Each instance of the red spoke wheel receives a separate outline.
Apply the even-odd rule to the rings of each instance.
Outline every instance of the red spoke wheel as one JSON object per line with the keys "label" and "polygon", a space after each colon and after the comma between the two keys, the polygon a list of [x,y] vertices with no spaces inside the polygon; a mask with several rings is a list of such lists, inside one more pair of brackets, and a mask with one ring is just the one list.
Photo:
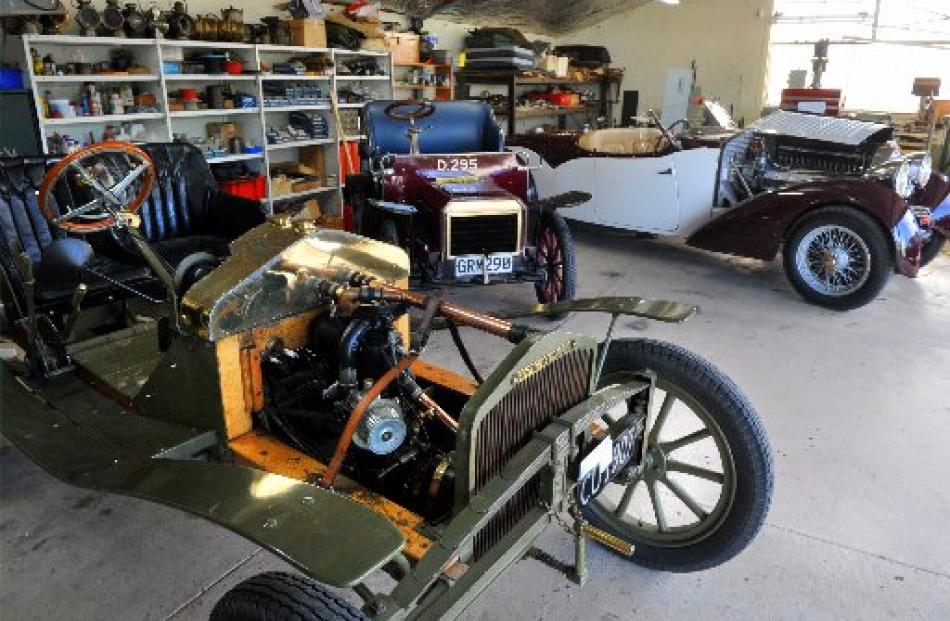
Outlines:
{"label": "red spoke wheel", "polygon": [[545,212],[540,219],[537,246],[537,258],[538,264],[545,277],[544,281],[536,283],[536,292],[538,301],[543,304],[573,299],[576,291],[576,262],[573,239],[564,218],[555,212]]}

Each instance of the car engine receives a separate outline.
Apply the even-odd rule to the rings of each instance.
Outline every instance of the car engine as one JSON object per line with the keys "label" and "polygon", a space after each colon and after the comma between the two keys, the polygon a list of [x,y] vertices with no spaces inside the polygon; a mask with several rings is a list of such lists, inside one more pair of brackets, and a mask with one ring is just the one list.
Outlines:
{"label": "car engine", "polygon": [[892,131],[889,127],[841,119],[830,119],[790,113],[777,113],[763,119],[750,131],[738,134],[724,145],[720,169],[719,206],[728,207],[765,191],[787,187],[792,185],[843,176],[861,176],[874,167],[899,155],[899,148],[891,141]]}
{"label": "car engine", "polygon": [[[331,311],[318,316],[310,325],[308,345],[295,349],[287,348],[279,338],[270,342],[260,357],[266,405],[258,415],[260,424],[323,463],[329,463],[349,417],[377,380],[393,368],[407,353],[393,322],[406,309],[380,304],[363,304],[352,316],[344,318]],[[353,436],[353,443],[346,456],[340,473],[433,521],[448,515],[454,498],[454,475],[451,456],[456,446],[453,422],[437,402],[457,412],[464,402],[460,395],[434,386],[423,386],[408,368],[368,405]],[[432,409],[441,410],[441,419]]]}

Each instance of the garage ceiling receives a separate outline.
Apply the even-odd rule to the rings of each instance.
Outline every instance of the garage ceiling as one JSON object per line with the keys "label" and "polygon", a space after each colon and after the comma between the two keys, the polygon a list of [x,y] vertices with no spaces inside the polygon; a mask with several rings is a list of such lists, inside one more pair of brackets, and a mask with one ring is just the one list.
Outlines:
{"label": "garage ceiling", "polygon": [[549,35],[562,35],[591,25],[604,20],[615,14],[647,4],[649,0],[432,0],[382,0],[383,8],[411,15],[432,17],[481,26],[502,26],[515,28],[534,33]]}

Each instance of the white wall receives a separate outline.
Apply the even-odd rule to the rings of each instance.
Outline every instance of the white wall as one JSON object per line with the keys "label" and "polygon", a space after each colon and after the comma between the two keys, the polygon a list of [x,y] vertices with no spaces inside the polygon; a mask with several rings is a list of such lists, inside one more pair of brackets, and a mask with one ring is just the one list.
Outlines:
{"label": "white wall", "polygon": [[[558,44],[575,43],[605,45],[610,52],[613,66],[626,68],[622,89],[639,91],[639,110],[641,114],[650,108],[660,111],[662,107],[667,71],[673,68],[689,68],[692,60],[697,62],[697,82],[706,98],[719,98],[732,111],[735,117],[749,122],[759,117],[764,99],[772,0],[681,0],[681,5],[668,5],[656,2],[613,17],[601,23],[557,39]],[[619,120],[620,105],[614,107]]]}

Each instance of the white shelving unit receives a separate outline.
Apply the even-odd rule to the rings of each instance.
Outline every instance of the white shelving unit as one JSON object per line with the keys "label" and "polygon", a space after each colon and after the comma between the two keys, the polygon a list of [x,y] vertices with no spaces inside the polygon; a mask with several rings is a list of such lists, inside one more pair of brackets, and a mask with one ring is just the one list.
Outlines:
{"label": "white shelving unit", "polygon": [[[267,178],[268,198],[261,200],[271,212],[278,205],[313,197],[318,198],[323,213],[339,216],[343,207],[340,183],[341,142],[366,139],[363,135],[346,135],[338,129],[331,105],[322,103],[290,106],[264,106],[264,87],[267,82],[310,83],[324,91],[326,97],[342,88],[357,88],[379,98],[393,99],[392,65],[389,53],[290,46],[162,39],[138,39],[49,35],[25,35],[22,40],[29,85],[33,92],[44,150],[48,148],[47,139],[55,134],[68,135],[73,131],[83,142],[90,133],[98,140],[107,126],[134,123],[144,126],[146,141],[171,141],[175,135],[204,136],[208,122],[233,122],[240,124],[245,144],[263,146],[262,153],[241,153],[207,158],[210,164],[245,162]],[[93,83],[98,89],[111,85],[138,84],[155,95],[161,112],[64,118],[45,118],[40,101],[48,92],[51,99],[75,98],[82,84]],[[324,187],[273,197],[269,170],[273,163],[299,161],[301,148],[323,147],[326,175],[336,180]],[[92,63],[109,61],[112,49],[132,50],[136,65],[146,67],[148,74],[33,75],[29,51],[34,48],[42,57],[50,53],[57,63],[77,62]],[[386,74],[381,76],[336,75],[289,75],[264,73],[275,63],[305,54],[326,54],[334,68],[340,63],[359,57],[374,58]],[[203,88],[217,84],[255,96],[258,102],[257,107],[169,111],[170,94],[182,88]],[[222,50],[242,57],[245,69],[255,72],[240,75],[199,73],[195,74],[165,73],[164,60],[177,60],[203,50]],[[286,123],[287,114],[294,111],[323,111],[330,128],[329,138],[267,144],[266,135],[268,128]],[[341,103],[339,110],[361,109],[364,103]]]}
{"label": "white shelving unit", "polygon": [[92,74],[90,75],[37,76],[34,76],[35,82],[39,84],[51,84],[94,83],[111,83],[148,82],[156,82],[160,80],[160,76],[151,74],[132,74],[102,75]]}

